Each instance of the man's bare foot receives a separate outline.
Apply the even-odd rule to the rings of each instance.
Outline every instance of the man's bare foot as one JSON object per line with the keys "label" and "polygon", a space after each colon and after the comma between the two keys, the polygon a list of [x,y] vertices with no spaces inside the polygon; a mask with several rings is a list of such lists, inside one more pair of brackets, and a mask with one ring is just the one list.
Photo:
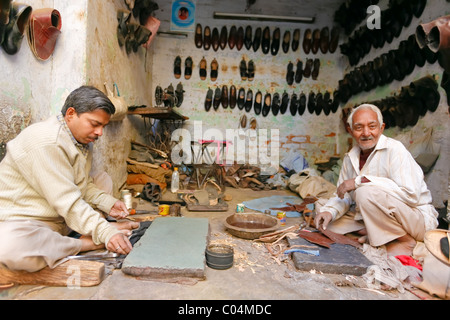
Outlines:
{"label": "man's bare foot", "polygon": [[405,255],[412,256],[414,248],[415,248],[416,244],[416,240],[409,235],[407,233],[406,235],[396,239],[386,244],[386,248],[388,255],[394,256],[401,255]]}
{"label": "man's bare foot", "polygon": [[91,236],[81,236],[80,239],[82,242],[82,244],[80,252],[90,251],[105,248],[105,246],[104,244],[96,245],[93,241]]}

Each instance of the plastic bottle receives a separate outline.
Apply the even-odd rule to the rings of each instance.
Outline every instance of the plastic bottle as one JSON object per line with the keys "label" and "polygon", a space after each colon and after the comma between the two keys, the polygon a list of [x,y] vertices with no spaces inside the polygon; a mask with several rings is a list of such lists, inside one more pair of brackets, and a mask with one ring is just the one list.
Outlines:
{"label": "plastic bottle", "polygon": [[179,188],[179,174],[178,169],[179,168],[175,167],[173,173],[172,172],[171,188],[171,192],[174,193],[178,192]]}

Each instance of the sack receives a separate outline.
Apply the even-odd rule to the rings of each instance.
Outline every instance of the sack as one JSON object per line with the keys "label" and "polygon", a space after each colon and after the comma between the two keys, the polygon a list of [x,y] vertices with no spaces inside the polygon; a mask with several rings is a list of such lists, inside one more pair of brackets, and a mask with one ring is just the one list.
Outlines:
{"label": "sack", "polygon": [[432,138],[433,128],[430,128],[425,132],[423,136],[413,142],[408,148],[413,157],[416,161],[421,167],[424,173],[429,172],[432,167],[438,159],[440,152],[440,144],[434,143]]}
{"label": "sack", "polygon": [[114,83],[113,87],[113,91],[115,87],[117,91],[117,95],[112,91],[108,88],[106,82],[104,84],[107,94],[107,96],[111,101],[115,107],[116,111],[115,111],[114,115],[111,116],[110,121],[119,121],[124,119],[126,114],[128,110],[128,106],[125,100],[121,97],[120,96],[117,84]]}

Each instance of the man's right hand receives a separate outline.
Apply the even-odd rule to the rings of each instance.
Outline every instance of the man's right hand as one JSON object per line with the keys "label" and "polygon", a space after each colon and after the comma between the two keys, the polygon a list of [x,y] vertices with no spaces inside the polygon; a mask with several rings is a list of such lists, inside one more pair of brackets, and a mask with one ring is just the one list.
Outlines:
{"label": "man's right hand", "polygon": [[111,238],[106,246],[108,250],[112,252],[116,252],[120,254],[127,254],[131,252],[132,247],[131,243],[126,235],[121,232],[120,232],[111,237]]}
{"label": "man's right hand", "polygon": [[330,212],[324,211],[325,212],[321,212],[317,213],[315,218],[314,221],[316,228],[318,229],[322,228],[325,231],[329,223],[332,219],[332,215]]}

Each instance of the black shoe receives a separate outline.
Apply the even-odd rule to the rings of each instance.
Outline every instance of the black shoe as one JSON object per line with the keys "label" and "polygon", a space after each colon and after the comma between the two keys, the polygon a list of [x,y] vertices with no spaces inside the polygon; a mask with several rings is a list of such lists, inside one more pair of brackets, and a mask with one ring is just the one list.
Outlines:
{"label": "black shoe", "polygon": [[301,60],[298,60],[297,63],[297,68],[295,74],[295,81],[297,84],[300,83],[303,77],[303,64]]}
{"label": "black shoe", "polygon": [[303,70],[303,75],[305,78],[309,78],[311,75],[312,70],[313,66],[313,59],[307,59],[305,66],[305,68]]}
{"label": "black shoe", "polygon": [[313,114],[315,110],[316,106],[316,104],[315,93],[311,91],[308,96],[307,107],[310,114]]}
{"label": "black shoe", "polygon": [[246,99],[244,106],[245,107],[245,111],[248,112],[250,111],[253,105],[253,93],[251,89],[250,88],[247,92]]}
{"label": "black shoe", "polygon": [[278,92],[275,92],[273,96],[271,108],[272,112],[272,113],[275,117],[279,112],[280,108],[280,98]]}
{"label": "black shoe", "polygon": [[244,88],[240,88],[238,94],[237,105],[240,111],[241,110],[244,108],[245,100],[245,92]]}
{"label": "black shoe", "polygon": [[332,101],[331,99],[331,95],[329,91],[326,91],[323,97],[323,103],[322,108],[325,115],[329,115],[331,111],[331,105]]}
{"label": "black shoe", "polygon": [[298,114],[302,116],[306,109],[307,103],[306,95],[302,92],[300,95],[298,103]]}
{"label": "black shoe", "polygon": [[296,93],[293,93],[291,96],[289,107],[290,112],[292,116],[295,116],[297,112],[298,108],[298,104],[299,104],[298,98]]}
{"label": "black shoe", "polygon": [[175,106],[180,107],[183,101],[184,97],[184,93],[183,86],[180,81],[180,83],[177,86],[175,91],[175,95],[177,99]]}
{"label": "black shoe", "polygon": [[237,30],[236,26],[233,25],[230,29],[228,41],[229,48],[232,49],[235,47],[237,39]]}
{"label": "black shoe", "polygon": [[254,102],[254,106],[253,106],[255,114],[258,115],[261,113],[262,107],[262,93],[259,91],[258,91],[255,96]]}
{"label": "black shoe", "polygon": [[236,48],[239,52],[242,48],[244,43],[244,38],[245,36],[243,27],[242,26],[238,28],[237,35]]}
{"label": "black shoe", "polygon": [[221,31],[219,37],[219,46],[223,51],[226,47],[228,42],[228,31],[225,25],[221,29]]}
{"label": "black shoe", "polygon": [[269,52],[270,48],[270,29],[269,27],[265,27],[264,32],[263,30],[263,35],[261,44],[261,48],[263,53],[266,54]]}
{"label": "black shoe", "polygon": [[178,79],[181,77],[181,57],[179,56],[177,56],[174,61],[174,76],[177,80]]}
{"label": "black shoe", "polygon": [[282,48],[283,52],[286,53],[289,51],[290,43],[291,39],[291,35],[289,30],[286,30],[283,37]]}
{"label": "black shoe", "polygon": [[320,115],[321,112],[323,108],[323,96],[321,92],[318,92],[315,98],[316,100],[315,104],[316,104],[314,111],[317,114],[315,115]]}
{"label": "black shoe", "polygon": [[239,66],[241,80],[245,81],[245,79],[246,81],[248,76],[247,69],[247,64],[243,57],[240,63],[240,68]]}
{"label": "black shoe", "polygon": [[289,104],[289,96],[287,92],[285,90],[282,96],[280,108],[280,113],[283,114],[286,112]]}
{"label": "black shoe", "polygon": [[300,29],[295,29],[293,33],[292,46],[292,51],[297,51],[299,46],[300,40]]}
{"label": "black shoe", "polygon": [[280,28],[276,28],[274,31],[273,36],[271,47],[271,54],[275,56],[278,53],[280,45],[280,39],[281,35],[280,32]]}
{"label": "black shoe", "polygon": [[255,68],[253,60],[250,60],[248,64],[247,73],[247,77],[248,81],[253,81],[255,73]]}
{"label": "black shoe", "polygon": [[219,87],[218,86],[215,90],[214,95],[213,106],[216,111],[219,107],[221,102],[221,91]]}
{"label": "black shoe", "polygon": [[287,67],[287,69],[286,80],[288,85],[292,85],[294,81],[294,74],[295,76],[293,69],[293,64],[290,60]]}
{"label": "black shoe", "polygon": [[270,93],[266,93],[264,99],[264,103],[262,111],[262,114],[265,118],[268,115],[271,109],[271,97]]}
{"label": "black shoe", "polygon": [[191,57],[187,57],[185,61],[185,73],[184,75],[186,80],[189,80],[191,77],[192,73],[193,61]]}
{"label": "black shoe", "polygon": [[2,46],[6,53],[12,55],[16,54],[20,50],[25,31],[30,17],[32,12],[32,7],[28,5],[19,3],[13,2],[11,6],[10,12],[9,23],[5,26],[4,35]]}
{"label": "black shoe", "polygon": [[255,35],[252,44],[254,53],[255,52],[259,49],[259,48],[261,44],[262,32],[262,31],[261,27],[258,27],[255,31]]}
{"label": "black shoe", "polygon": [[213,91],[210,87],[207,92],[204,104],[205,109],[207,112],[211,109],[213,97]]}
{"label": "black shoe", "polygon": [[228,100],[228,89],[227,85],[223,85],[222,87],[222,91],[221,102],[223,108],[228,108],[229,101]]}
{"label": "black shoe", "polygon": [[247,26],[245,30],[244,42],[244,46],[245,46],[247,50],[251,50],[250,49],[252,46],[252,28],[251,26]]}
{"label": "black shoe", "polygon": [[218,51],[219,47],[219,39],[220,37],[218,29],[215,26],[212,31],[211,38],[211,44],[214,51]]}

